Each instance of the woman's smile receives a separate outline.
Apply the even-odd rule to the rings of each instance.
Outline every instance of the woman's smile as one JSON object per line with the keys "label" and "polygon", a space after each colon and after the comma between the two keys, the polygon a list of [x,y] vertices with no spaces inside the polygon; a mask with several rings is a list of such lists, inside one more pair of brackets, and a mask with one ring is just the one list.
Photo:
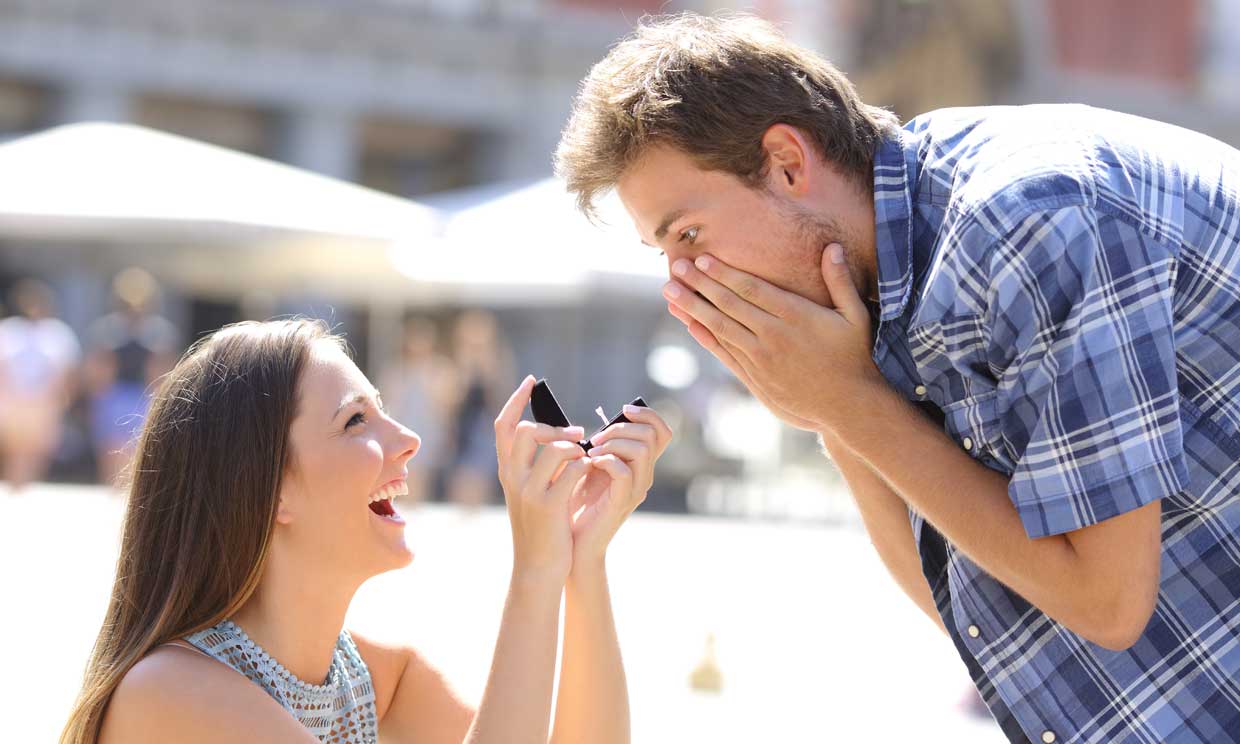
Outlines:
{"label": "woman's smile", "polygon": [[407,482],[403,479],[397,479],[389,482],[370,495],[369,509],[383,521],[399,525],[405,525],[404,520],[394,507],[394,499],[399,496],[408,496]]}

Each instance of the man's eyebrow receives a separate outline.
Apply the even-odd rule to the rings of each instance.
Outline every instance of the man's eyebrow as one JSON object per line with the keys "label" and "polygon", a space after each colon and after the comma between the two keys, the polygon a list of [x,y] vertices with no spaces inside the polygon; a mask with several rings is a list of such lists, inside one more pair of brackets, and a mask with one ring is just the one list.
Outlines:
{"label": "man's eyebrow", "polygon": [[654,234],[656,242],[662,240],[666,235],[671,224],[685,215],[687,211],[686,209],[677,209],[667,214],[661,221]]}

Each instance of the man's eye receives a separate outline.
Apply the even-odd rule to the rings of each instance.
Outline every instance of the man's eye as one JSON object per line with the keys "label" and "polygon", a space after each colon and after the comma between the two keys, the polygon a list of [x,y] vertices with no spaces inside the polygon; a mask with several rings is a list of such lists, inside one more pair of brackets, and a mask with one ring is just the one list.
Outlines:
{"label": "man's eye", "polygon": [[699,228],[693,227],[682,232],[680,238],[682,242],[686,240],[691,244],[695,243],[698,233]]}
{"label": "man's eye", "polygon": [[345,428],[347,429],[357,424],[364,423],[365,421],[365,417],[363,413],[359,412],[350,417],[347,423]]}

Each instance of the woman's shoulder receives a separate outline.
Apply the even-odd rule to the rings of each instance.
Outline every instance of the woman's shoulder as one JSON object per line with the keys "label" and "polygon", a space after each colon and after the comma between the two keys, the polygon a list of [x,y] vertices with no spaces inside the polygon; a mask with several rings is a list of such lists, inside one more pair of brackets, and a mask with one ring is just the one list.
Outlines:
{"label": "woman's shoulder", "polygon": [[374,636],[350,629],[349,634],[370,671],[376,697],[376,714],[380,722],[380,733],[388,732],[396,740],[411,739],[425,741],[439,741],[442,734],[448,733],[448,740],[458,741],[463,738],[476,710],[460,696],[440,670],[412,645],[381,640]]}
{"label": "woman's shoulder", "polygon": [[376,715],[381,720],[385,716],[405,669],[412,659],[420,658],[416,650],[410,645],[386,641],[370,634],[352,629],[348,629],[348,635],[356,647],[370,674],[375,693]]}
{"label": "woman's shoulder", "polygon": [[123,677],[113,694],[106,710],[99,738],[100,744],[135,741],[213,742],[226,739],[232,741],[316,742],[316,738],[264,691],[237,671],[193,649],[177,645],[157,647],[136,663]]}

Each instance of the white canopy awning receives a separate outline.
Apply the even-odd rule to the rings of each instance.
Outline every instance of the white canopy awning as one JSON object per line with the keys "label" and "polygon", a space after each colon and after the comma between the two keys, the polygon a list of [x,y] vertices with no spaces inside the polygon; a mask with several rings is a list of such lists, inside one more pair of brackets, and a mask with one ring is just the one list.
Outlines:
{"label": "white canopy awning", "polygon": [[220,294],[304,292],[351,301],[391,304],[479,303],[562,304],[605,293],[656,297],[667,268],[654,250],[641,245],[618,199],[613,194],[600,202],[601,226],[581,215],[560,180],[549,178],[510,188],[485,187],[455,194],[451,210],[436,208],[243,153],[135,125],[90,123],[62,126],[0,145],[0,239],[37,242],[43,246],[104,246],[120,261],[143,265],[189,290]]}
{"label": "white canopy awning", "polygon": [[392,260],[410,277],[431,283],[456,282],[466,275],[473,291],[493,296],[498,293],[548,301],[560,301],[595,296],[600,292],[648,296],[657,301],[658,288],[667,276],[666,262],[654,249],[642,245],[619,199],[612,193],[599,202],[600,224],[591,223],[577,208],[561,179],[546,178],[497,194],[494,186],[467,193],[433,199],[429,203],[443,205],[448,214],[440,245],[395,246]]}
{"label": "white canopy awning", "polygon": [[386,252],[393,243],[412,244],[435,237],[442,228],[436,211],[415,202],[236,151],[134,125],[91,123],[62,126],[0,145],[0,237],[51,244],[111,245],[127,260],[154,268],[186,287],[204,291],[307,290],[348,297],[407,296],[417,285],[393,269]]}
{"label": "white canopy awning", "polygon": [[91,123],[62,126],[0,145],[0,228],[6,235],[98,239],[120,227],[140,230],[152,238],[191,238],[194,242],[274,237],[281,234],[390,241],[436,230],[436,211],[415,202],[233,150],[134,125]]}

